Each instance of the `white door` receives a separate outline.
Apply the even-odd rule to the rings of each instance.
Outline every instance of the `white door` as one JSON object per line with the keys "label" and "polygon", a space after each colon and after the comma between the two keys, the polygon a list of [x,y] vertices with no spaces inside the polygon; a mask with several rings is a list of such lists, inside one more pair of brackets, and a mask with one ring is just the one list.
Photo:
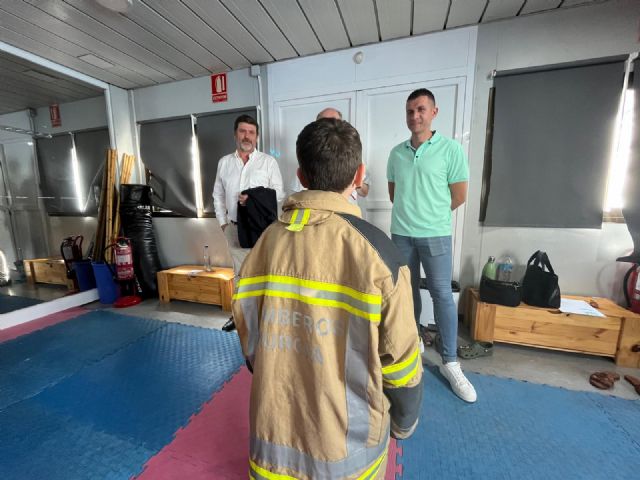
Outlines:
{"label": "white door", "polygon": [[335,108],[341,112],[344,120],[351,122],[354,115],[355,101],[355,92],[345,92],[347,93],[308,97],[277,102],[274,105],[274,138],[270,138],[273,147],[269,153],[277,159],[283,178],[285,190],[287,194],[293,193],[298,165],[295,146],[298,135],[305,126],[315,120],[318,113],[325,108],[330,107]]}
{"label": "white door", "polygon": [[[445,136],[462,141],[464,97],[464,78],[454,78],[435,81],[406,84],[380,88],[357,91],[356,127],[360,133],[363,144],[363,160],[367,166],[371,181],[368,198],[360,204],[366,211],[366,219],[390,235],[391,210],[392,205],[389,199],[386,169],[389,152],[396,145],[408,139],[410,134],[405,121],[405,106],[408,95],[414,90],[420,88],[427,88],[433,92],[439,109],[438,116],[434,119],[433,128]],[[464,205],[456,210],[453,219],[453,277],[458,279],[462,236],[462,221],[464,217]]]}

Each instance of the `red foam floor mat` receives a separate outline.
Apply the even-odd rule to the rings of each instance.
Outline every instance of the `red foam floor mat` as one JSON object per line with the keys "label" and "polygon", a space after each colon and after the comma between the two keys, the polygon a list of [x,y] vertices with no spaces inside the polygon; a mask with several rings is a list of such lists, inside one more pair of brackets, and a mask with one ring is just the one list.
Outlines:
{"label": "red foam floor mat", "polygon": [[[251,382],[251,375],[244,366],[198,413],[193,416],[187,426],[176,433],[174,440],[148,461],[142,474],[137,477],[138,480],[181,480],[187,478],[191,480],[232,480],[248,478],[249,410],[249,398]],[[394,480],[397,469],[396,455],[400,452],[393,439],[390,445],[386,476],[385,480]]]}

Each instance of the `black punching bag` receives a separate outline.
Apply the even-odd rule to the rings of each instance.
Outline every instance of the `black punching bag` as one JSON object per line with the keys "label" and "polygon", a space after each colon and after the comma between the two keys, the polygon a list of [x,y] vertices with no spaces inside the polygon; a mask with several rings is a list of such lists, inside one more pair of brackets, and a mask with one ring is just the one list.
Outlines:
{"label": "black punching bag", "polygon": [[149,298],[157,296],[157,286],[156,273],[162,269],[159,258],[152,224],[151,203],[152,190],[150,186],[135,184],[123,184],[120,188],[120,216],[125,237],[130,237],[133,253],[134,270],[142,291],[142,297]]}

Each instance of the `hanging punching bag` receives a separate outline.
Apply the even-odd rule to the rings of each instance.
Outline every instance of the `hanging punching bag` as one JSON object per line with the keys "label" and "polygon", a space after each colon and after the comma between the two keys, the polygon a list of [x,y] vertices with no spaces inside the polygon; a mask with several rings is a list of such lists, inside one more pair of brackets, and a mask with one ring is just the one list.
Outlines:
{"label": "hanging punching bag", "polygon": [[159,258],[152,224],[151,203],[152,187],[136,184],[123,184],[120,188],[121,199],[120,206],[121,221],[125,236],[131,240],[133,254],[134,270],[142,291],[142,297],[149,298],[157,296],[157,286],[156,273],[162,269]]}

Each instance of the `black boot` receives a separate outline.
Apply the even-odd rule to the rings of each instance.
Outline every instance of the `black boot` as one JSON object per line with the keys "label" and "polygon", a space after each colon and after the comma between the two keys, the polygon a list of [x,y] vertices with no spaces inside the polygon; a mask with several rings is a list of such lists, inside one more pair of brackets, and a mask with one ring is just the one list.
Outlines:
{"label": "black boot", "polygon": [[235,330],[236,328],[235,324],[233,320],[233,317],[230,317],[228,321],[222,326],[222,330],[226,332],[230,332]]}

